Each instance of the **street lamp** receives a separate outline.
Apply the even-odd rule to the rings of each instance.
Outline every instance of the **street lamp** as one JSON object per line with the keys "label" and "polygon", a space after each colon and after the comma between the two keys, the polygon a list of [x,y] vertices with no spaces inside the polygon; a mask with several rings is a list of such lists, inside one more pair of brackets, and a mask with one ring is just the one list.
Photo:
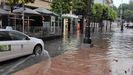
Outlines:
{"label": "street lamp", "polygon": [[91,44],[92,41],[90,37],[91,32],[90,31],[90,24],[91,14],[91,10],[93,2],[93,0],[88,0],[87,7],[87,17],[88,21],[87,19],[87,24],[85,28],[85,34],[84,43]]}

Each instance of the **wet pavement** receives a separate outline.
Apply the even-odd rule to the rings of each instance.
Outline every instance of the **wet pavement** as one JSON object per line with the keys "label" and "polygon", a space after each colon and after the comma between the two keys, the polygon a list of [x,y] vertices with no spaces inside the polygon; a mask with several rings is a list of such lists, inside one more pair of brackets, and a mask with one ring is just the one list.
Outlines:
{"label": "wet pavement", "polygon": [[126,29],[122,32],[119,31],[118,28],[113,29],[115,30],[115,33],[113,33],[112,37],[109,41],[109,45],[108,49],[107,56],[110,61],[110,62],[109,64],[112,71],[112,75],[133,75],[133,30],[131,29]]}
{"label": "wet pavement", "polygon": [[[46,75],[133,75],[133,30],[131,29],[125,29],[123,30],[125,31],[121,32],[119,27],[117,26],[113,26],[112,28],[107,31],[100,32],[97,30],[96,29],[95,33],[91,34],[94,46],[93,48],[90,48],[89,45],[85,44],[83,44],[83,35],[78,32],[77,31],[77,35],[66,36],[65,35],[63,39],[57,39],[45,42],[45,46],[46,50],[48,50],[49,53],[52,58],[51,60],[52,64],[51,63],[50,68],[48,71]],[[14,75],[20,75],[20,73],[22,74],[25,70],[23,72],[23,70]],[[30,69],[33,70],[31,67]],[[29,70],[27,71],[31,72]],[[33,75],[32,73],[31,75]],[[55,56],[57,57],[54,57]]]}
{"label": "wet pavement", "polygon": [[79,34],[81,33],[78,33],[78,35],[73,34],[75,35],[68,35],[70,36],[67,35],[62,38],[48,41],[45,41],[45,48],[49,53],[51,57],[53,57],[61,54],[67,51],[72,50],[78,50],[76,49],[80,48],[80,45],[81,47],[83,37],[81,36],[84,36]]}
{"label": "wet pavement", "polygon": [[[56,56],[59,55],[60,55],[65,52],[69,50],[77,50],[79,47],[81,43],[80,36],[77,37],[77,35],[72,35],[74,36],[69,36],[68,38],[68,36],[61,39],[57,39],[43,42],[45,43],[45,49],[48,51],[49,55],[44,57],[42,57],[40,58],[47,59],[51,59],[51,58]],[[26,68],[32,66],[30,65],[38,64],[35,62],[41,62],[42,60],[41,61],[39,57],[37,60],[33,61],[34,58],[31,58],[31,55],[27,55],[29,56],[26,56],[15,59],[3,62],[0,63],[0,75],[7,75],[13,72],[15,72]],[[12,72],[9,71],[12,70]],[[48,56],[50,55],[51,57]]]}
{"label": "wet pavement", "polygon": [[46,66],[42,68],[46,69],[44,68],[48,69],[46,68],[50,67],[51,61],[51,59],[47,51],[44,50],[41,55],[32,55],[34,54],[30,55],[29,55],[18,58],[7,61],[1,62],[0,65],[0,75],[10,75],[15,72],[22,70],[29,67],[44,61],[46,62],[42,65]]}
{"label": "wet pavement", "polygon": [[81,46],[81,48],[77,50],[74,50],[66,52],[65,54],[55,58],[52,60],[52,64],[51,68],[48,73],[47,75],[133,75],[133,30],[131,29],[126,29],[122,32],[119,30],[121,29],[116,26],[115,26],[108,32],[102,32],[104,33],[97,32],[96,34],[92,34],[93,38],[92,36],[94,47],[95,48],[84,48],[84,46]]}

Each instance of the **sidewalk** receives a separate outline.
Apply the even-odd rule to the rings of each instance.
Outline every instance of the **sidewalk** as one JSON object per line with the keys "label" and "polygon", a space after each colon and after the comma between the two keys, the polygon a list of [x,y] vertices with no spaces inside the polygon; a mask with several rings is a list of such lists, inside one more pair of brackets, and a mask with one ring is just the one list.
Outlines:
{"label": "sidewalk", "polygon": [[[51,59],[52,63],[50,68],[45,75],[110,75],[108,74],[112,71],[108,68],[110,68],[108,64],[108,59],[106,58],[106,54],[107,50],[105,49],[98,48],[94,47],[96,48],[83,48],[76,50],[69,51],[63,54]],[[43,67],[42,68],[42,63],[45,63],[45,60],[44,62],[37,64],[25,69],[14,74],[12,75],[42,75]]]}

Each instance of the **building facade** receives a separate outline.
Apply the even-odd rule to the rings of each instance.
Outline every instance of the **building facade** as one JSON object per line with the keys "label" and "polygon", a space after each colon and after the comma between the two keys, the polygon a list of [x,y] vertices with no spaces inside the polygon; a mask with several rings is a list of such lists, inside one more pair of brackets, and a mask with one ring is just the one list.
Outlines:
{"label": "building facade", "polygon": [[[35,2],[33,3],[29,3],[25,4],[26,8],[30,8],[32,11],[32,9],[36,11],[35,9],[39,8],[43,10],[39,10],[42,11],[46,12],[46,14],[44,13],[40,13],[39,15],[25,14],[25,18],[24,22],[23,22],[21,18],[23,16],[19,16],[19,14],[15,16],[16,15],[7,16],[5,15],[1,16],[0,14],[0,19],[2,16],[2,20],[0,20],[0,27],[5,28],[5,27],[10,25],[10,26],[14,27],[12,28],[20,31],[22,31],[25,33],[27,33],[32,36],[44,36],[44,35],[48,36],[52,34],[53,35],[57,35],[55,34],[60,35],[61,33],[60,34],[61,30],[61,26],[59,26],[58,16],[56,15],[51,14],[52,12],[46,9],[51,9],[50,5],[52,1],[53,0],[35,0]],[[7,8],[10,12],[10,8],[8,8],[9,6],[4,4],[6,3],[4,1],[6,0],[0,0],[0,8],[4,9],[6,10]],[[22,27],[23,29],[23,23],[24,23],[24,32],[23,30]],[[14,13],[13,11],[12,15]],[[17,9],[19,9],[18,7]]]}
{"label": "building facade", "polygon": [[[43,19],[42,23],[44,32],[43,32],[46,36],[46,34],[50,35],[48,34],[52,35],[50,34],[54,35],[58,35],[62,34],[60,33],[62,28],[61,27],[59,23],[58,16],[45,14],[42,14],[42,21]],[[44,9],[49,9],[47,10],[51,9],[50,3],[51,5],[52,0],[35,0],[35,2],[33,3],[29,3],[25,5],[31,7],[39,8],[43,10]]]}
{"label": "building facade", "polygon": [[34,3],[30,3],[26,4],[27,6],[38,7],[42,7],[47,9],[51,9],[50,5],[52,1],[53,0],[35,0],[35,2]]}

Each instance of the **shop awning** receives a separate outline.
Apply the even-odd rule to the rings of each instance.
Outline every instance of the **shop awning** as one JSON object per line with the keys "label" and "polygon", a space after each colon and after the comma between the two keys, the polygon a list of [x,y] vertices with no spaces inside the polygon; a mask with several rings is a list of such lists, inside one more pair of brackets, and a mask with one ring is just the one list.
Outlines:
{"label": "shop awning", "polygon": [[13,10],[13,13],[23,13],[24,11],[24,14],[30,14],[39,15],[39,13],[34,10],[27,8],[25,8],[21,7],[21,8]]}
{"label": "shop awning", "polygon": [[63,14],[62,17],[74,18],[78,18],[79,17],[73,14]]}
{"label": "shop awning", "polygon": [[5,10],[0,8],[0,15],[4,15],[11,14],[9,12]]}
{"label": "shop awning", "polygon": [[38,8],[34,10],[42,14],[51,15],[57,16],[59,15],[55,13],[44,8]]}

